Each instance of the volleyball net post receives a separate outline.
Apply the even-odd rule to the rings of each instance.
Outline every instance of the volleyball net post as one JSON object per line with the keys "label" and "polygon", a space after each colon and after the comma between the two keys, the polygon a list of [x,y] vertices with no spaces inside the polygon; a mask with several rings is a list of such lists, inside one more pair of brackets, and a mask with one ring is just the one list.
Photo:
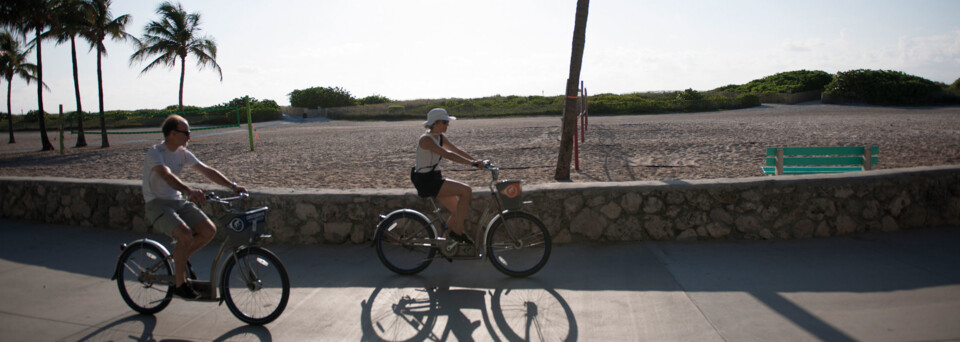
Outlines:
{"label": "volleyball net post", "polygon": [[[251,112],[249,96],[244,96],[244,103],[246,107],[247,119],[248,136],[249,136],[250,151],[254,151],[254,139],[252,119]],[[239,124],[239,119],[238,122]]]}
{"label": "volleyball net post", "polygon": [[578,106],[577,125],[574,130],[574,137],[573,141],[574,153],[574,170],[578,171],[580,170],[579,155],[579,145],[585,142],[585,135],[587,124],[587,93],[582,80],[578,94]]}

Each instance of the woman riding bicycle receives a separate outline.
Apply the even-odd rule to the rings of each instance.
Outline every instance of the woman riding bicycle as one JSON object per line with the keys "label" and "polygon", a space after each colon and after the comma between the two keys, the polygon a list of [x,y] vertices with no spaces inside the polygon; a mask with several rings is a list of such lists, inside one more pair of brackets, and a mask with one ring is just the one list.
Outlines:
{"label": "woman riding bicycle", "polygon": [[416,152],[416,165],[411,171],[411,179],[417,190],[420,197],[436,197],[452,214],[449,220],[450,237],[459,242],[466,243],[471,243],[470,239],[464,233],[464,221],[469,213],[472,191],[468,185],[454,180],[443,178],[438,165],[443,157],[458,163],[469,165],[479,169],[483,167],[483,162],[473,159],[470,155],[456,147],[444,134],[448,129],[450,121],[456,120],[456,117],[450,116],[444,108],[434,108],[427,113],[427,120],[422,124],[429,130],[419,137]]}

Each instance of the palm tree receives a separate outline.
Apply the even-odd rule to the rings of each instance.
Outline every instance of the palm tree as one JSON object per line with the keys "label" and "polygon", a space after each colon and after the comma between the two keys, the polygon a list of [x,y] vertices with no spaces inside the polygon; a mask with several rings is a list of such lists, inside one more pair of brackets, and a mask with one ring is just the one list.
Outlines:
{"label": "palm tree", "polygon": [[68,41],[70,43],[75,91],[78,132],[76,147],[80,147],[87,146],[84,133],[83,124],[83,113],[79,85],[78,68],[75,37],[86,29],[86,24],[84,12],[88,6],[85,6],[85,2],[81,0],[61,0],[60,4],[57,8],[57,13],[59,25],[52,27],[49,35],[56,39],[58,45]]}
{"label": "palm tree", "polygon": [[574,130],[576,126],[576,117],[578,113],[577,102],[577,97],[580,74],[585,41],[585,31],[588,14],[589,0],[578,0],[576,14],[569,76],[567,81],[561,132],[561,142],[555,176],[555,180],[569,180],[570,168]]}
{"label": "palm tree", "polygon": [[42,75],[42,42],[44,30],[54,26],[58,19],[55,14],[57,0],[4,0],[0,6],[0,25],[7,26],[21,34],[25,37],[32,30],[35,34],[35,39],[29,43],[36,48],[37,59],[36,64],[36,72],[38,100],[39,124],[43,151],[55,150],[47,135],[45,120],[45,113],[43,105],[43,91],[44,85]]}
{"label": "palm tree", "polygon": [[191,54],[195,55],[200,69],[210,65],[217,71],[222,82],[222,71],[216,60],[217,47],[214,40],[206,36],[200,36],[200,13],[186,13],[180,4],[164,1],[155,12],[161,16],[160,20],[148,23],[144,28],[145,34],[142,41],[138,41],[138,50],[130,57],[131,63],[144,60],[154,55],[160,55],[142,70],[141,74],[159,65],[174,66],[179,59],[181,70],[179,90],[179,110],[183,111],[183,91],[186,57]]}
{"label": "palm tree", "polygon": [[102,57],[107,54],[103,41],[109,36],[116,41],[121,41],[130,38],[137,39],[125,32],[125,26],[131,20],[131,15],[122,15],[113,19],[110,9],[111,0],[93,0],[88,3],[87,20],[87,27],[88,31],[82,33],[83,37],[91,43],[91,49],[97,49],[97,69],[99,104],[99,113],[100,119],[102,148],[109,147],[106,129],[104,107],[103,83],[102,72]]}
{"label": "palm tree", "polygon": [[13,124],[11,109],[11,98],[12,81],[15,75],[24,80],[29,84],[30,81],[35,80],[34,73],[36,70],[36,65],[26,62],[27,52],[20,50],[20,42],[16,40],[10,32],[3,30],[0,34],[0,66],[0,75],[8,82],[7,97],[7,111],[9,134],[9,139],[8,143],[15,143]]}

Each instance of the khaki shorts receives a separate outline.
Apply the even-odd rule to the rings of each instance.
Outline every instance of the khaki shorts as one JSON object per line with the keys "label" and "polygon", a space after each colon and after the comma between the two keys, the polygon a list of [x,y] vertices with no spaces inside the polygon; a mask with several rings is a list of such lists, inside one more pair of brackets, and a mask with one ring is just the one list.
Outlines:
{"label": "khaki shorts", "polygon": [[148,223],[152,224],[155,230],[171,236],[173,231],[177,226],[184,225],[191,229],[209,218],[204,213],[195,203],[184,200],[173,200],[155,199],[145,203],[145,217]]}

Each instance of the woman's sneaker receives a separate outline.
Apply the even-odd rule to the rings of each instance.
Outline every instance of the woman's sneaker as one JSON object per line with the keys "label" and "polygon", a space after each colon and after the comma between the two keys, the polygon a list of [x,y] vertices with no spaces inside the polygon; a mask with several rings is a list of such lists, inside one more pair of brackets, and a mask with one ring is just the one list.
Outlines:
{"label": "woman's sneaker", "polygon": [[195,300],[199,298],[200,294],[195,291],[186,283],[185,283],[180,286],[173,289],[173,294],[184,299],[189,300]]}

